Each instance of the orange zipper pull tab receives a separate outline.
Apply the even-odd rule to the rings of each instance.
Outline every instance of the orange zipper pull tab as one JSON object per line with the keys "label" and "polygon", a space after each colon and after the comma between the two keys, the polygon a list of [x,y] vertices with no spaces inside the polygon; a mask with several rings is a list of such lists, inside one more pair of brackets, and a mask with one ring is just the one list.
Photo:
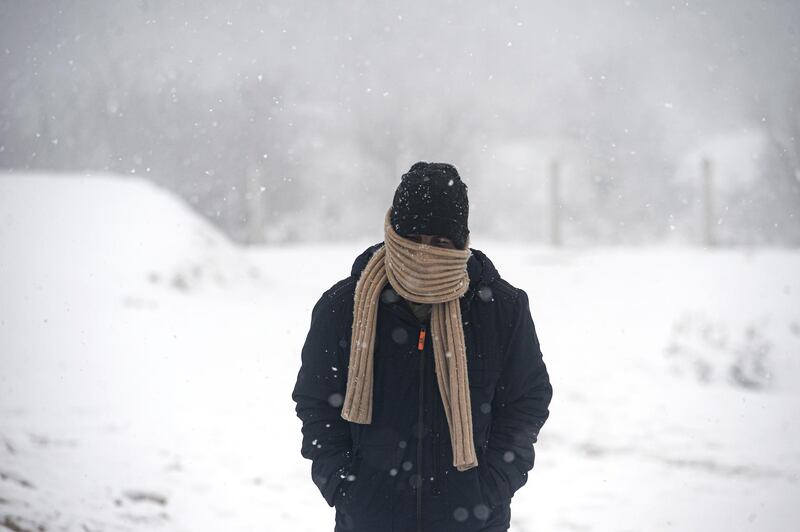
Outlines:
{"label": "orange zipper pull tab", "polygon": [[424,345],[426,334],[426,330],[423,326],[420,330],[419,334],[418,343],[418,350],[421,351],[424,349]]}

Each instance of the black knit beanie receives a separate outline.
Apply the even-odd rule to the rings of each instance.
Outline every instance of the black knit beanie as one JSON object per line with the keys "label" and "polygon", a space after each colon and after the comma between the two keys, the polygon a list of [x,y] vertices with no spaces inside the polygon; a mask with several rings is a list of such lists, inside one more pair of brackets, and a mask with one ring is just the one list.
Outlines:
{"label": "black knit beanie", "polygon": [[469,233],[468,224],[468,207],[467,186],[462,181],[455,166],[445,163],[416,162],[403,176],[394,196],[391,215],[391,221],[396,232],[402,236],[417,234],[444,236],[452,240],[457,248],[464,250]]}

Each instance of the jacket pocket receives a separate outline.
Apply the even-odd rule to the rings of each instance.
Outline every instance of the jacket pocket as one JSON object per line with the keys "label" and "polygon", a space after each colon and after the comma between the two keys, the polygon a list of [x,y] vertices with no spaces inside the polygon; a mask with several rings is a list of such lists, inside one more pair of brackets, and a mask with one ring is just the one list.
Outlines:
{"label": "jacket pocket", "polygon": [[337,494],[334,500],[334,506],[338,508],[347,505],[352,498],[352,494],[351,493],[353,485],[358,478],[360,466],[360,453],[356,447],[351,463],[348,474],[342,480],[337,488]]}
{"label": "jacket pocket", "polygon": [[460,472],[453,469],[447,476],[447,485],[444,494],[445,511],[452,523],[454,531],[483,530],[487,521],[491,516],[491,507],[483,491],[483,487],[479,472],[481,461],[480,449],[476,449],[479,463],[478,468],[473,468]]}
{"label": "jacket pocket", "polygon": [[479,470],[477,471],[478,483],[481,494],[481,498],[483,502],[491,511],[495,506],[489,501],[494,500],[487,491],[488,487],[483,480],[483,476],[480,471],[484,471],[488,468],[488,464],[485,461],[485,453],[488,445],[488,441],[485,441],[477,451],[479,466]]}
{"label": "jacket pocket", "polygon": [[366,525],[372,525],[392,515],[393,499],[393,477],[390,470],[394,467],[395,448],[388,446],[366,446],[362,444],[359,449],[355,477],[341,497],[342,504],[336,507],[342,512],[342,520],[352,525],[352,529],[358,530],[362,528],[371,529]]}

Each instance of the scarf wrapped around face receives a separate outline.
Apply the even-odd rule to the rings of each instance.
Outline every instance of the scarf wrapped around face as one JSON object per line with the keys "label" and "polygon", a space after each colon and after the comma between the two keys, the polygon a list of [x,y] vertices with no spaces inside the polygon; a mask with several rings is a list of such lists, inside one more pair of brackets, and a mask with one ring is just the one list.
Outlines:
{"label": "scarf wrapped around face", "polygon": [[356,285],[347,387],[341,414],[342,418],[355,423],[370,424],[372,420],[373,386],[373,357],[377,312],[380,294],[388,281],[401,297],[414,302],[431,304],[431,328],[437,381],[448,423],[453,453],[453,464],[460,472],[478,465],[472,431],[472,420],[465,345],[459,299],[468,289],[469,279],[466,266],[471,253],[468,238],[466,249],[447,249],[415,242],[397,234],[390,221],[391,207],[384,216],[385,243],[370,258]]}

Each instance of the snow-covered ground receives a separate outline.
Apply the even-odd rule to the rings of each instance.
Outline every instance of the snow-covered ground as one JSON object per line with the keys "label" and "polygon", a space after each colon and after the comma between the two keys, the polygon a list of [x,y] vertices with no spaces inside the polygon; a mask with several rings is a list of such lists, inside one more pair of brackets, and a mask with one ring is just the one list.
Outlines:
{"label": "snow-covered ground", "polygon": [[[300,423],[290,397],[313,305],[322,291],[347,274],[354,257],[372,242],[247,250],[231,244],[179,200],[144,180],[106,176],[0,175],[0,530],[324,531],[333,529],[333,513],[310,480],[310,463],[300,456]],[[482,242],[477,234],[472,246],[485,251],[505,278],[526,290],[554,389],[551,416],[539,439],[535,469],[512,503],[512,531],[796,531],[800,514],[800,252],[783,250],[713,250],[664,246],[632,249],[563,250]]]}

